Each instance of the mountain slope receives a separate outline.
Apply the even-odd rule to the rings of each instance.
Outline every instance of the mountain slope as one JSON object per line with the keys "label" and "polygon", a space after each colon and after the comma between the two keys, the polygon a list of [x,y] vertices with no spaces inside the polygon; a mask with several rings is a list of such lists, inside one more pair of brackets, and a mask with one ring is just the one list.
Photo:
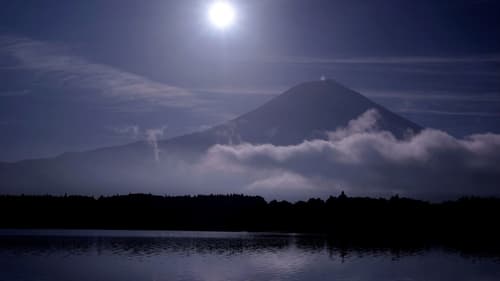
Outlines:
{"label": "mountain slope", "polygon": [[203,147],[207,144],[211,145],[216,143],[227,144],[244,142],[255,143],[269,143],[277,145],[287,145],[296,144],[308,139],[324,137],[324,131],[333,131],[340,127],[346,126],[349,121],[358,117],[369,109],[376,109],[380,114],[381,118],[378,127],[391,132],[396,136],[401,137],[410,130],[416,132],[421,130],[420,126],[384,108],[358,93],[343,86],[331,80],[302,83],[292,88],[256,109],[226,123],[205,131],[182,136],[165,141],[161,145],[183,145],[188,144]]}
{"label": "mountain slope", "polygon": [[258,108],[226,123],[207,130],[182,136],[159,142],[158,147],[161,153],[159,159],[155,158],[154,148],[146,142],[139,142],[127,145],[99,149],[92,151],[76,153],[67,153],[54,158],[21,161],[16,163],[1,163],[0,168],[0,193],[71,193],[104,194],[143,191],[142,187],[156,186],[165,189],[164,182],[165,167],[159,164],[178,160],[192,161],[198,158],[207,149],[215,144],[234,144],[243,142],[258,143],[269,143],[277,145],[287,145],[296,144],[308,139],[326,137],[325,132],[346,126],[349,121],[356,118],[369,109],[377,109],[380,114],[379,127],[401,137],[409,130],[417,131],[422,130],[419,126],[393,113],[363,96],[331,80],[302,83],[294,87]]}

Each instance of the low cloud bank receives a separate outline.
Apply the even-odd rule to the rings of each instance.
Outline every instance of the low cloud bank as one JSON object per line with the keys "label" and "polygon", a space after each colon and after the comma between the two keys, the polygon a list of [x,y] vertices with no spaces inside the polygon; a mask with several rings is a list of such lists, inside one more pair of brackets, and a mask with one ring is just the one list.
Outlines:
{"label": "low cloud bank", "polygon": [[255,193],[271,197],[294,199],[336,194],[342,189],[352,195],[385,196],[397,194],[422,198],[448,198],[466,195],[500,195],[500,134],[477,134],[458,139],[442,131],[431,129],[426,129],[417,134],[408,135],[406,139],[397,139],[391,132],[377,130],[377,122],[380,116],[376,110],[369,110],[343,128],[328,133],[328,139],[305,141],[297,145],[283,146],[264,144],[217,145],[211,148],[201,162],[196,165],[196,169],[209,177],[234,178],[241,176],[242,189],[233,185],[233,192]]}

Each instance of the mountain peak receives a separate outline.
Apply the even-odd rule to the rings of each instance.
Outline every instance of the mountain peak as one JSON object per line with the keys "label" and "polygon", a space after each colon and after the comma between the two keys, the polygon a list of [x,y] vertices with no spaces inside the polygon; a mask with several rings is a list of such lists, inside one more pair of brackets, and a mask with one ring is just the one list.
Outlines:
{"label": "mountain peak", "polygon": [[313,87],[317,89],[331,89],[335,88],[340,89],[340,88],[345,89],[349,89],[344,86],[335,80],[331,79],[325,79],[323,80],[318,80],[306,81],[296,85],[289,89],[290,90],[298,89],[309,88]]}
{"label": "mountain peak", "polygon": [[[358,99],[362,98],[367,100],[364,96],[354,91],[331,79],[325,79],[327,80],[310,81],[301,83],[291,88],[288,91],[277,97],[282,99],[299,98],[309,99],[313,101],[320,102],[323,100],[325,102],[336,102],[331,99],[348,101],[352,99]],[[358,102],[360,101],[352,100],[354,102]]]}
{"label": "mountain peak", "polygon": [[224,144],[244,142],[257,143],[269,143],[279,145],[288,145],[297,144],[305,140],[322,137],[329,131],[334,131],[341,127],[345,127],[351,120],[355,119],[370,109],[375,109],[380,113],[379,128],[391,132],[398,137],[403,137],[408,130],[419,131],[421,127],[393,113],[360,94],[348,88],[333,80],[329,79],[301,83],[293,87],[256,109],[226,123],[205,131],[174,139],[174,143],[220,143]]}

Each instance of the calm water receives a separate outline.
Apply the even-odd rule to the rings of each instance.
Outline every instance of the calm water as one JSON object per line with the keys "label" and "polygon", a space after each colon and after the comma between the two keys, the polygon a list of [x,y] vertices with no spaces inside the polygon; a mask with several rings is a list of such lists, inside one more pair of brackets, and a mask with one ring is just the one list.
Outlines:
{"label": "calm water", "polygon": [[74,231],[0,230],[0,281],[41,280],[53,281],[90,280],[207,280],[356,280],[454,280],[487,281],[500,280],[500,259],[493,257],[472,256],[438,248],[405,250],[386,249],[344,248],[334,246],[321,237],[308,237],[299,235],[210,232],[107,231],[78,230]]}

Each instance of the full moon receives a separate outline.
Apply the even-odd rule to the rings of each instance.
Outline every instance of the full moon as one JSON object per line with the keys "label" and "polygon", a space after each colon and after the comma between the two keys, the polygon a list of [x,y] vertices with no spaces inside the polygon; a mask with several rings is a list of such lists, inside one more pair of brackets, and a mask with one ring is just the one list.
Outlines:
{"label": "full moon", "polygon": [[210,5],[208,14],[210,22],[216,27],[221,29],[225,29],[233,24],[236,16],[236,13],[234,8],[229,2],[225,1],[217,1]]}

